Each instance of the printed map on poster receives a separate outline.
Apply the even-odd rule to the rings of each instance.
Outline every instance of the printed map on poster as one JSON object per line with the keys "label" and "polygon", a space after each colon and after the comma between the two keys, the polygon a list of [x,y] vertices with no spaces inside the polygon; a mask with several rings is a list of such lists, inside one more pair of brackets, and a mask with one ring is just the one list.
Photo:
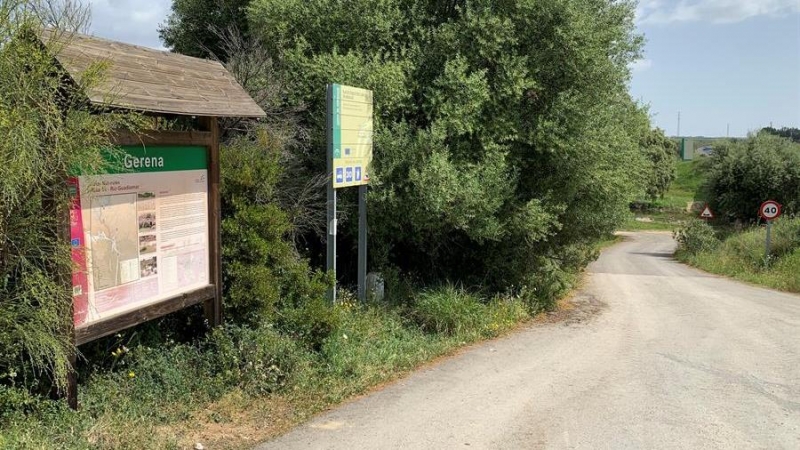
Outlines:
{"label": "printed map on poster", "polygon": [[93,280],[95,289],[100,290],[118,286],[139,279],[138,268],[138,231],[136,223],[136,209],[129,206],[136,204],[137,194],[119,194],[121,195],[99,196],[93,197],[90,212],[90,230],[93,267]]}
{"label": "printed map on poster", "polygon": [[84,325],[201,288],[209,285],[208,210],[206,149],[202,147],[124,147],[122,152],[114,155],[113,169],[102,175],[80,176],[69,181],[74,195],[71,216],[73,259],[77,269],[73,274],[74,317],[76,326]]}

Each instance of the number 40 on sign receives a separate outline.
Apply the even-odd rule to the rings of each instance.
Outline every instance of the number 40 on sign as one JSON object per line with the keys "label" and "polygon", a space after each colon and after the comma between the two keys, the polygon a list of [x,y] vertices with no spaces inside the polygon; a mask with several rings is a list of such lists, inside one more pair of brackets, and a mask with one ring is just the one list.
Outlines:
{"label": "number 40 on sign", "polygon": [[764,219],[768,221],[773,220],[777,218],[781,215],[781,211],[782,207],[779,203],[773,200],[763,202],[759,210],[759,215]]}

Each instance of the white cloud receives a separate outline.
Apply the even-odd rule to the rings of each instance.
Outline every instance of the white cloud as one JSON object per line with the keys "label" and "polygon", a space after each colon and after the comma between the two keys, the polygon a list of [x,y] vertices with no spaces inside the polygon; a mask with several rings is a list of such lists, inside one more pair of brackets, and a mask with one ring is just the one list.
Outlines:
{"label": "white cloud", "polygon": [[685,22],[700,21],[716,23],[730,23],[739,22],[756,16],[775,16],[800,12],[800,0],[674,0],[670,1],[660,0],[641,0],[637,9],[637,22],[641,24],[662,24],[676,22]]}
{"label": "white cloud", "polygon": [[633,73],[643,72],[649,69],[653,66],[653,61],[649,59],[640,59],[635,61],[629,65],[630,68]]}
{"label": "white cloud", "polygon": [[163,45],[159,39],[157,30],[159,25],[164,22],[170,11],[171,0],[91,0],[92,18],[91,33],[100,37],[158,49],[162,49]]}

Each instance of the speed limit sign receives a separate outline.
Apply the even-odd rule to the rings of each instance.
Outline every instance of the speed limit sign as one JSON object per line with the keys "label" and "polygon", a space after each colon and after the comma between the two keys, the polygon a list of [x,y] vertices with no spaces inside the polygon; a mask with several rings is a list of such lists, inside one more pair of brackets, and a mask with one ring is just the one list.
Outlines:
{"label": "speed limit sign", "polygon": [[771,220],[775,219],[781,215],[781,205],[777,202],[772,200],[768,200],[762,204],[759,210],[759,214],[763,219],[767,220]]}

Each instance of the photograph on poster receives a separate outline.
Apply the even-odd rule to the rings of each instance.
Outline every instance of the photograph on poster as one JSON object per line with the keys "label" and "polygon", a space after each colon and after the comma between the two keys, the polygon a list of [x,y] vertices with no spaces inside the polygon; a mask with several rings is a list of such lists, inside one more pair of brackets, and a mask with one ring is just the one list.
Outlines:
{"label": "photograph on poster", "polygon": [[145,213],[140,213],[138,217],[139,229],[140,232],[149,232],[155,230],[156,226],[156,217],[155,212],[149,212]]}
{"label": "photograph on poster", "polygon": [[140,249],[139,250],[140,254],[152,253],[156,251],[156,235],[143,235],[139,237],[140,246],[139,244]]}

